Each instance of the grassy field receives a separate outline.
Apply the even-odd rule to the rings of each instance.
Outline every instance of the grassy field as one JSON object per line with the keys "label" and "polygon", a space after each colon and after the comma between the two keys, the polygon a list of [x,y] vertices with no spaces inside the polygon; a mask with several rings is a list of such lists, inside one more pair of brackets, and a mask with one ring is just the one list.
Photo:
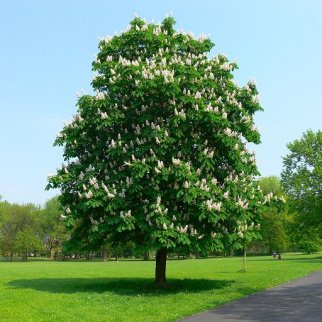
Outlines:
{"label": "grassy field", "polygon": [[153,284],[154,262],[132,261],[108,262],[65,262],[43,261],[15,262],[0,262],[0,321],[78,321],[173,321],[188,315],[235,300],[239,298],[282,283],[295,278],[306,275],[315,270],[322,269],[322,255],[285,255],[282,261],[274,260],[270,256],[250,257],[247,264],[248,268],[246,274],[240,271],[242,264],[241,258],[219,258],[183,260],[167,260],[167,271],[169,287],[166,291],[155,289]]}

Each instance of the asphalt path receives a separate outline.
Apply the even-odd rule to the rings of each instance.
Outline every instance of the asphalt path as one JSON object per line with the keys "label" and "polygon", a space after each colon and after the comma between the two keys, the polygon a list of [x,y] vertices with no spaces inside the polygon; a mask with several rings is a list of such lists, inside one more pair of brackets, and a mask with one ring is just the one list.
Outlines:
{"label": "asphalt path", "polygon": [[237,301],[220,307],[216,309],[211,310],[180,320],[184,322],[235,322],[239,321],[244,322],[253,321],[259,322],[263,321],[303,322],[322,322],[322,270],[307,276],[265,291],[248,296]]}

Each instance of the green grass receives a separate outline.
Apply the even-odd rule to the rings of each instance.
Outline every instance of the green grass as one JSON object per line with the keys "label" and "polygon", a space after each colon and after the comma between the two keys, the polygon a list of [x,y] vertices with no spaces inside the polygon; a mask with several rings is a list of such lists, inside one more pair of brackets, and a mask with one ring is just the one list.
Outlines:
{"label": "green grass", "polygon": [[242,258],[219,258],[183,260],[167,260],[167,272],[169,286],[167,290],[159,290],[155,288],[153,282],[154,262],[134,261],[106,262],[57,262],[51,261],[9,262],[0,262],[0,321],[78,321],[172,321],[209,308],[215,307],[259,291],[308,274],[313,271],[322,269],[322,255],[285,255],[282,261],[274,260],[270,256],[252,257],[248,258],[246,273],[240,271],[242,264]]}

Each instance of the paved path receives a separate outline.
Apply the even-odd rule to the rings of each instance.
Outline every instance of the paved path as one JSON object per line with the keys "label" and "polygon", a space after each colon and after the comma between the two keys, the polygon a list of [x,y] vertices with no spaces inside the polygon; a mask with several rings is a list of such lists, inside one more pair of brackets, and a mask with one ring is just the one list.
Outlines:
{"label": "paved path", "polygon": [[235,322],[239,321],[243,322],[250,321],[258,322],[262,321],[285,322],[322,322],[322,270],[308,276],[247,297],[235,302],[223,306],[217,309],[211,310],[182,320],[182,322]]}

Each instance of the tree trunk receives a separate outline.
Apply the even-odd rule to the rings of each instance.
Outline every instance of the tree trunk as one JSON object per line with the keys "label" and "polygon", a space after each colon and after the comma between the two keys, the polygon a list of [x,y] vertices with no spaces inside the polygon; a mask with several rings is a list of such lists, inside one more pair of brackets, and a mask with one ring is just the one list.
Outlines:
{"label": "tree trunk", "polygon": [[47,258],[51,258],[52,257],[51,250],[48,250],[46,253]]}
{"label": "tree trunk", "polygon": [[145,251],[143,254],[143,260],[148,261],[150,260],[150,251],[148,250],[149,251]]}
{"label": "tree trunk", "polygon": [[246,264],[246,257],[247,255],[246,250],[246,246],[244,246],[243,251],[243,269],[242,269],[245,273],[247,269]]}
{"label": "tree trunk", "polygon": [[156,257],[156,261],[155,280],[156,284],[161,287],[165,288],[167,284],[166,283],[166,266],[167,250],[166,248],[162,248],[162,249],[157,250]]}
{"label": "tree trunk", "polygon": [[108,251],[107,246],[104,246],[103,249],[103,261],[107,261],[108,255]]}
{"label": "tree trunk", "polygon": [[27,261],[27,255],[28,257],[27,252],[23,252],[22,259],[22,261]]}

